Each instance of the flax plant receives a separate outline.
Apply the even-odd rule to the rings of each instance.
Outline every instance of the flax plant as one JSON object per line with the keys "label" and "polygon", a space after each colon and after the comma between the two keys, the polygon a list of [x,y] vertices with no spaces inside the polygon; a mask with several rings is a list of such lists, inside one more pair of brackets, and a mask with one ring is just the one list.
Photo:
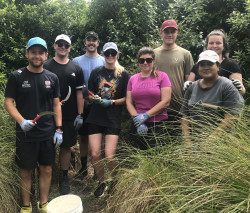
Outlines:
{"label": "flax plant", "polygon": [[195,143],[199,145],[194,148],[186,148],[183,144],[179,145],[167,145],[163,147],[151,149],[147,151],[140,151],[130,147],[126,147],[127,157],[123,160],[118,173],[118,182],[107,203],[107,212],[124,212],[128,213],[141,212],[172,212],[170,213],[188,212],[250,212],[250,124],[250,107],[245,105],[242,115],[233,122],[229,130],[214,131],[211,127],[205,126],[200,126],[201,134],[200,133],[193,136]]}

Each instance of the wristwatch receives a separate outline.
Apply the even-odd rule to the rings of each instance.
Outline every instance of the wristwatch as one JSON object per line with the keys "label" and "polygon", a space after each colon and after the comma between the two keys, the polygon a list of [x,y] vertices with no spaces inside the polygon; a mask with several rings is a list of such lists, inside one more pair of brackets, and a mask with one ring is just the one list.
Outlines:
{"label": "wristwatch", "polygon": [[116,106],[115,105],[116,100],[112,100],[111,103],[112,106]]}

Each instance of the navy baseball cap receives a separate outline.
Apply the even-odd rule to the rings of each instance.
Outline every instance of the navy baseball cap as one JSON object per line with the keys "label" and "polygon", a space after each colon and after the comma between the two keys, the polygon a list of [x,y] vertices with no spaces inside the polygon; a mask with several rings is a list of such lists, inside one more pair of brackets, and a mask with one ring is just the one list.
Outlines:
{"label": "navy baseball cap", "polygon": [[39,45],[45,48],[46,51],[49,51],[47,49],[47,45],[45,41],[46,40],[41,39],[43,38],[37,37],[33,37],[35,38],[31,38],[28,42],[26,50],[27,48],[27,50],[34,45]]}
{"label": "navy baseball cap", "polygon": [[97,33],[93,31],[90,31],[85,34],[85,39],[87,39],[89,37],[95,37],[98,41],[99,39],[98,34]]}

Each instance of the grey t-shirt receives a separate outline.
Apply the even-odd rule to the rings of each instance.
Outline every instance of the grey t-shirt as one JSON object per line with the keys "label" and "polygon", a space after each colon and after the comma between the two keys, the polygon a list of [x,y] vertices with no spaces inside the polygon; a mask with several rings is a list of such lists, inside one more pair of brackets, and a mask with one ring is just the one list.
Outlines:
{"label": "grey t-shirt", "polygon": [[242,108],[244,101],[242,96],[235,87],[230,80],[224,77],[219,77],[216,81],[213,86],[209,88],[205,88],[205,89],[200,86],[200,80],[194,82],[187,90],[184,97],[184,101],[181,110],[182,115],[188,116],[190,120],[194,121],[198,124],[217,124],[220,119],[224,118],[224,114],[228,113],[236,115],[239,114]]}

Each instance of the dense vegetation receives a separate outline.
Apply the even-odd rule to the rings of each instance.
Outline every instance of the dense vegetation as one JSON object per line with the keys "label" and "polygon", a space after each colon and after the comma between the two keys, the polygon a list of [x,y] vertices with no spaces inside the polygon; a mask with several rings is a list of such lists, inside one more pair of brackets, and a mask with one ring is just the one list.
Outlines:
{"label": "dense vegetation", "polygon": [[[212,30],[218,28],[224,29],[228,35],[230,46],[230,56],[238,61],[243,73],[244,83],[247,89],[246,100],[249,95],[250,81],[250,0],[111,0],[93,0],[88,4],[83,0],[0,0],[0,82],[4,83],[10,72],[27,64],[25,56],[25,47],[29,38],[39,36],[46,40],[49,48],[49,57],[54,56],[53,45],[56,35],[63,33],[68,34],[72,39],[73,47],[70,54],[71,59],[84,53],[82,41],[86,32],[92,29],[99,34],[101,41],[99,52],[106,41],[113,41],[117,43],[121,54],[120,61],[131,73],[136,72],[136,66],[135,56],[139,48],[143,46],[158,47],[161,43],[159,32],[161,24],[164,20],[174,18],[178,23],[179,27],[178,44],[191,51],[195,61],[198,54],[202,51],[206,35]],[[250,212],[249,188],[249,151],[249,108],[246,107],[243,121],[236,123],[234,134],[224,134],[224,138],[211,139],[205,142],[213,149],[212,155],[208,155],[202,150],[195,152],[176,152],[176,147],[156,153],[152,150],[151,157],[144,153],[137,153],[133,149],[124,151],[132,155],[123,156],[122,168],[119,174],[121,178],[114,196],[109,199],[107,211],[114,212],[126,209],[130,212],[165,212],[190,212],[190,208],[197,212]],[[14,122],[7,115],[3,107],[3,98],[4,84],[1,84],[0,89],[0,163],[0,203],[6,204],[0,206],[0,212],[16,212],[17,201],[18,197],[16,170],[13,162],[14,156]]]}

